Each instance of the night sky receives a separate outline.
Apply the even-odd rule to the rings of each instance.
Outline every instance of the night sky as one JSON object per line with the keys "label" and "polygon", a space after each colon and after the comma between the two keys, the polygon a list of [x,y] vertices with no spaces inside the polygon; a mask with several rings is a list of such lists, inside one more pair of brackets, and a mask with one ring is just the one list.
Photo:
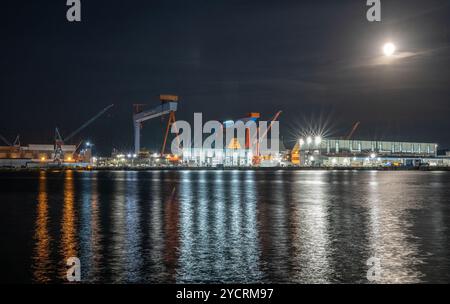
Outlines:
{"label": "night sky", "polygon": [[[281,109],[280,128],[287,147],[308,127],[325,128],[328,136],[345,136],[357,120],[362,122],[354,137],[363,139],[406,140],[439,143],[441,148],[450,148],[450,0],[426,0],[382,1],[382,21],[369,23],[366,18],[366,0],[340,1],[171,1],[118,1],[82,0],[82,22],[70,24],[66,19],[66,0],[40,1],[2,1],[0,62],[1,68],[0,133],[11,140],[20,132],[23,144],[36,143],[52,143],[55,125],[59,127],[64,137],[107,105],[114,103],[115,107],[78,136],[74,142],[82,138],[93,140],[99,152],[109,154],[112,148],[131,149],[133,144],[132,103],[158,104],[159,93],[173,93],[181,97],[177,119],[193,120],[193,112],[203,112],[205,119],[237,119],[252,111],[261,113],[263,119],[268,119]],[[144,147],[159,148],[163,127],[161,119],[146,123],[142,134]],[[383,43],[393,41],[397,47],[396,57],[387,62],[381,51]]]}

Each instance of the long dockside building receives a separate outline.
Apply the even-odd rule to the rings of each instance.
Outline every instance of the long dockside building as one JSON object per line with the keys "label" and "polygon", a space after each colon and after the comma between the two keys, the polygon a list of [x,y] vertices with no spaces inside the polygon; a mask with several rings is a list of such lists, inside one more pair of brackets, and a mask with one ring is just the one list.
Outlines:
{"label": "long dockside building", "polygon": [[427,160],[436,158],[438,145],[434,143],[404,142],[388,141],[350,140],[336,139],[323,139],[319,142],[309,141],[304,141],[297,143],[295,150],[299,153],[299,164],[308,165],[350,165],[354,166],[361,165],[370,165],[393,164],[406,165],[408,162],[419,161],[427,162]]}

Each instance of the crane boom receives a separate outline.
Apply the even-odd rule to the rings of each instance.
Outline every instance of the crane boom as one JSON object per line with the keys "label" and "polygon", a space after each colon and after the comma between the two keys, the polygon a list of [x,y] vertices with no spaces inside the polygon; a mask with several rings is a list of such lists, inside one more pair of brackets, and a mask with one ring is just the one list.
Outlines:
{"label": "crane boom", "polygon": [[12,145],[5,137],[0,134],[0,138],[3,142],[9,146],[13,146]]}
{"label": "crane boom", "polygon": [[20,135],[17,135],[14,141],[13,145],[17,147],[17,146],[20,147]]}
{"label": "crane boom", "polygon": [[260,137],[259,141],[262,141],[267,135],[267,134],[270,130],[274,121],[276,121],[280,115],[281,115],[282,111],[278,111],[272,119],[270,124],[268,128],[266,129],[264,134]]}
{"label": "crane boom", "polygon": [[360,121],[359,121],[355,123],[352,128],[350,132],[345,139],[348,140],[350,140],[355,132],[359,126],[360,125]]}
{"label": "crane boom", "polygon": [[64,141],[68,141],[84,129],[101,116],[111,108],[115,105],[113,103],[105,108],[89,120],[83,124],[83,125],[73,132],[68,136],[64,139]]}

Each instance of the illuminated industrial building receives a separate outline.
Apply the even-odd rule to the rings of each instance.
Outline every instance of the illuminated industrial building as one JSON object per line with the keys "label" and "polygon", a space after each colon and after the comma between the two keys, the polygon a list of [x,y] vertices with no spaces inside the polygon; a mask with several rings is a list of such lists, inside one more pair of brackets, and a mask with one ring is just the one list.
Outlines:
{"label": "illuminated industrial building", "polygon": [[392,141],[377,141],[357,140],[327,139],[307,137],[306,139],[300,139],[293,149],[292,156],[293,163],[304,166],[330,166],[334,167],[341,166],[351,167],[372,166],[415,166],[419,164],[428,164],[433,166],[444,165],[442,159],[437,158],[437,143],[431,143],[402,142]]}
{"label": "illuminated industrial building", "polygon": [[[55,157],[55,148],[53,145],[45,144],[29,144],[31,145],[14,147],[6,146],[0,146],[0,167],[27,168],[45,165],[54,161]],[[64,158],[60,161],[68,166],[75,165],[80,165],[80,163],[91,163],[91,149],[84,149],[80,151],[77,151],[77,146],[73,145],[62,145],[61,149],[64,153]]]}

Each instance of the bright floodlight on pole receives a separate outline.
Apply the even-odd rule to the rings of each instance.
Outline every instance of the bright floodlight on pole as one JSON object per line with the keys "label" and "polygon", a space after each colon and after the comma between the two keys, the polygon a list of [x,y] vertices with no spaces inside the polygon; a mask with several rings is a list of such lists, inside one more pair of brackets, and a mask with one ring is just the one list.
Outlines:
{"label": "bright floodlight on pole", "polygon": [[304,145],[304,139],[302,138],[300,138],[299,143],[300,146]]}
{"label": "bright floodlight on pole", "polygon": [[322,141],[322,137],[320,136],[316,136],[314,140],[316,146],[319,146],[320,145]]}
{"label": "bright floodlight on pole", "polygon": [[312,142],[312,138],[313,137],[309,136],[307,138],[307,143],[309,146]]}
{"label": "bright floodlight on pole", "polygon": [[375,153],[371,153],[370,156],[371,159],[373,159],[377,156],[376,155]]}

